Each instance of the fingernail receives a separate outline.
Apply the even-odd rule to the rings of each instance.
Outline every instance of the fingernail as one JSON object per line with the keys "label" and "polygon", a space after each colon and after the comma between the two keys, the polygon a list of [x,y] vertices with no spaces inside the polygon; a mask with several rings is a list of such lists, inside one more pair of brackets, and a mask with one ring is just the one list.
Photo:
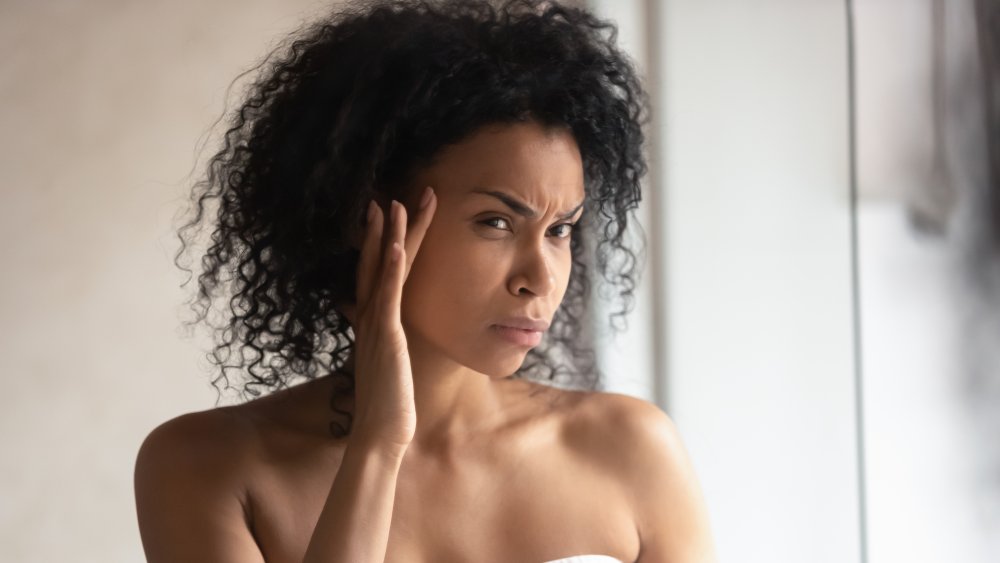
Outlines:
{"label": "fingernail", "polygon": [[429,204],[431,200],[432,190],[429,186],[425,188],[420,204],[420,208],[422,209],[426,208]]}
{"label": "fingernail", "polygon": [[374,219],[375,213],[375,204],[374,200],[370,200],[368,207],[367,214],[367,221],[370,222]]}

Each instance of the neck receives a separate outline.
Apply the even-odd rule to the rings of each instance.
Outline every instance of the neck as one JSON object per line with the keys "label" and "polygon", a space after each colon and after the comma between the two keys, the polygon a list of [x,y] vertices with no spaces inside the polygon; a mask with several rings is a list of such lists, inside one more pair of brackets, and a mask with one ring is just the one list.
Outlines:
{"label": "neck", "polygon": [[417,428],[411,447],[420,452],[443,453],[488,435],[501,426],[506,418],[510,416],[509,406],[501,392],[509,379],[494,379],[485,374],[477,372],[426,346],[412,346],[410,353],[417,418]]}
{"label": "neck", "polygon": [[[512,419],[517,407],[526,403],[527,392],[532,387],[532,383],[507,377],[491,377],[460,364],[434,347],[410,338],[408,348],[413,379],[414,399],[417,416],[417,427],[409,451],[431,455],[446,455],[480,439],[488,439],[508,421]],[[353,354],[344,365],[353,371],[354,360]]]}

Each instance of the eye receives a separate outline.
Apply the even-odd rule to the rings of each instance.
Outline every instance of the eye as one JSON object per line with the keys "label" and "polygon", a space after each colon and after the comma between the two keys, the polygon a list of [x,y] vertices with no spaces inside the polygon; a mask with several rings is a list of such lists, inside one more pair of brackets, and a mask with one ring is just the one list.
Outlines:
{"label": "eye", "polygon": [[[501,217],[493,217],[479,222],[488,226],[495,226],[491,224],[498,221],[505,223],[508,223],[506,218]],[[506,230],[505,228],[500,230]],[[498,226],[494,228],[499,228]]]}
{"label": "eye", "polygon": [[[484,225],[493,227],[502,230],[509,230],[509,228],[505,229],[497,225],[497,221],[510,227],[509,222],[505,217],[492,217],[481,221],[478,223]],[[564,224],[555,225],[553,229],[565,228],[562,235],[557,235],[557,238],[565,239],[569,238],[576,226],[576,223],[562,223]]]}
{"label": "eye", "polygon": [[576,223],[565,223],[563,224],[559,224],[552,228],[556,229],[562,227],[567,227],[564,232],[565,234],[564,236],[560,236],[557,238],[569,238],[573,231],[576,227]]}

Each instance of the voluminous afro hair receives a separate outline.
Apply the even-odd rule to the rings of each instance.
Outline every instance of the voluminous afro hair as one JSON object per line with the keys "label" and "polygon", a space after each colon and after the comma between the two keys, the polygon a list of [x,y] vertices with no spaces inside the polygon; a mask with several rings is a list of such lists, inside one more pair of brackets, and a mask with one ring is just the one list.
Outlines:
{"label": "voluminous afro hair", "polygon": [[[571,238],[572,272],[566,293],[542,345],[530,351],[514,377],[554,380],[557,375],[599,382],[592,350],[579,339],[590,293],[589,264],[594,263],[623,306],[611,316],[623,317],[632,309],[638,258],[624,243],[629,216],[641,200],[640,179],[646,173],[643,127],[648,121],[648,100],[630,60],[616,47],[616,26],[578,8],[533,0],[513,0],[500,4],[472,0],[397,1],[350,2],[286,39],[262,63],[239,108],[229,116],[220,149],[209,159],[205,176],[193,186],[189,221],[181,227],[179,259],[206,225],[212,229],[191,309],[216,332],[216,344],[208,358],[221,369],[213,382],[217,389],[239,388],[246,398],[330,373],[339,376],[331,404],[353,395],[354,375],[344,368],[353,346],[353,331],[334,303],[354,302],[358,251],[351,246],[351,233],[362,227],[368,200],[402,199],[412,188],[408,180],[441,150],[485,126],[530,121],[571,132],[582,154],[586,197],[585,211]],[[229,291],[222,322],[214,322],[208,312],[221,288]],[[349,434],[351,418],[345,424],[331,423],[334,436]]]}

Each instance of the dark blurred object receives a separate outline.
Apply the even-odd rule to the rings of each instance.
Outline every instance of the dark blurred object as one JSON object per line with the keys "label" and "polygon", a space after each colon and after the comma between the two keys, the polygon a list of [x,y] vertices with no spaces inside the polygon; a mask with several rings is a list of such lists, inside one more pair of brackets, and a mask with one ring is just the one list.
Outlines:
{"label": "dark blurred object", "polygon": [[912,186],[908,194],[907,211],[912,226],[922,233],[945,236],[957,202],[957,194],[946,148],[948,117],[948,85],[951,79],[947,62],[948,39],[945,0],[932,0],[931,5],[932,10],[931,23],[931,72],[930,76],[931,94],[931,122],[933,141],[933,157],[930,163],[930,177],[928,183]]}
{"label": "dark blurred object", "polygon": [[988,214],[986,227],[989,235],[988,245],[991,254],[995,256],[1000,253],[1000,66],[1000,0],[975,0],[975,11],[982,79],[983,106],[986,122],[986,137],[988,169],[988,180],[983,195],[984,212]]}

